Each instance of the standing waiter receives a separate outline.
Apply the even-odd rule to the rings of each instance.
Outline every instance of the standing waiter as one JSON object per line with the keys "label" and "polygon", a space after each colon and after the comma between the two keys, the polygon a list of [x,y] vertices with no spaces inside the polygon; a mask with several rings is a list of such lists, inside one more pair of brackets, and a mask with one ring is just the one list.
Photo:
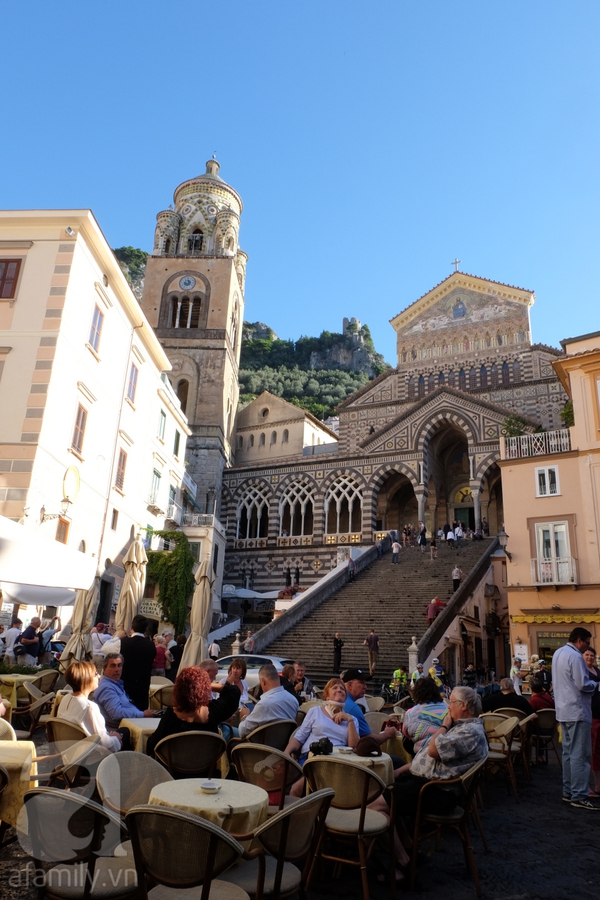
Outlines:
{"label": "standing waiter", "polygon": [[136,615],[132,621],[131,633],[130,637],[122,637],[120,651],[123,658],[123,681],[125,690],[134,704],[142,711],[149,708],[149,690],[152,670],[156,649],[153,642],[145,636],[148,626],[148,620],[143,615]]}

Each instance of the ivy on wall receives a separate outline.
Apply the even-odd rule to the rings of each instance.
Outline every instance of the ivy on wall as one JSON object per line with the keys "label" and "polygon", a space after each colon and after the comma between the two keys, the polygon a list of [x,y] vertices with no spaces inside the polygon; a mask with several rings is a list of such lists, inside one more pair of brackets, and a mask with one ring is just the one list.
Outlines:
{"label": "ivy on wall", "polygon": [[193,567],[196,561],[191,551],[187,537],[182,532],[170,531],[154,531],[152,535],[161,537],[172,546],[170,550],[148,551],[147,581],[158,586],[158,598],[164,615],[173,625],[177,635],[183,633],[188,612],[188,600],[194,588]]}

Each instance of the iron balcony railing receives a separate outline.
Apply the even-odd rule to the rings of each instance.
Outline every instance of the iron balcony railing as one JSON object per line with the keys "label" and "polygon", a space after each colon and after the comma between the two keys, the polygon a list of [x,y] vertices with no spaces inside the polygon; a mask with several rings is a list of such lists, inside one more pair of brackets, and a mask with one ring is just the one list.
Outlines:
{"label": "iron balcony railing", "polygon": [[513,437],[506,437],[505,442],[505,459],[512,459],[532,457],[567,452],[571,450],[570,430],[567,428],[554,431],[520,435]]}
{"label": "iron balcony railing", "polygon": [[214,524],[215,518],[213,514],[191,514],[187,513],[182,516],[181,524],[184,526],[197,527],[212,527]]}
{"label": "iron balcony railing", "polygon": [[533,585],[544,585],[577,584],[577,575],[576,560],[571,557],[549,559],[543,558],[531,559],[531,576]]}

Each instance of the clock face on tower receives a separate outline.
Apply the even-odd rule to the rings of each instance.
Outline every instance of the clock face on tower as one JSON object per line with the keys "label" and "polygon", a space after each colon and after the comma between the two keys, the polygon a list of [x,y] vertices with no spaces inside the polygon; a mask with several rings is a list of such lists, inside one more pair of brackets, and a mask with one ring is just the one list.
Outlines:
{"label": "clock face on tower", "polygon": [[179,284],[182,290],[190,290],[194,288],[196,281],[192,276],[185,276],[180,279]]}

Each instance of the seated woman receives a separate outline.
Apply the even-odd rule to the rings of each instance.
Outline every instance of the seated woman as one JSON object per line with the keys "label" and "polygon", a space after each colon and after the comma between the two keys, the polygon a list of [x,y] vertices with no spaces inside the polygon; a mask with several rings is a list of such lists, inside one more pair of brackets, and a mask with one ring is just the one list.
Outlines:
{"label": "seated woman", "polygon": [[425,677],[416,681],[412,693],[412,697],[416,705],[406,712],[402,724],[402,732],[404,739],[404,746],[409,753],[415,755],[432,734],[438,730],[443,722],[448,710],[446,703],[441,700],[439,688],[432,677]]}
{"label": "seated woman", "polygon": [[221,679],[220,683],[224,685],[227,683],[235,685],[240,691],[240,705],[249,703],[248,686],[245,680],[247,669],[246,661],[241,657],[234,659],[229,667],[227,677]]}
{"label": "seated woman", "polygon": [[219,724],[230,718],[238,710],[240,699],[240,689],[232,683],[225,683],[218,698],[212,699],[211,681],[207,671],[197,666],[189,666],[180,671],[175,681],[173,691],[173,708],[168,708],[157,729],[149,738],[146,751],[149,756],[154,756],[154,750],[158,742],[167,736],[188,731],[206,731],[217,733]]}
{"label": "seated woman", "polygon": [[294,754],[300,751],[299,761],[302,766],[308,755],[310,744],[324,737],[329,738],[334,746],[345,746],[356,747],[359,739],[359,730],[358,723],[355,717],[343,711],[344,704],[347,696],[344,683],[339,679],[331,679],[325,686],[323,693],[323,704],[313,707],[309,709],[301,725],[289,742],[285,750],[286,754]]}
{"label": "seated woman", "polygon": [[99,735],[101,746],[114,752],[122,749],[123,735],[117,731],[108,731],[105,720],[97,704],[89,699],[89,694],[98,687],[98,674],[95,666],[92,662],[76,661],[70,664],[64,675],[66,683],[72,687],[73,693],[65,695],[59,707],[59,715],[61,719],[65,719],[73,722],[80,726],[89,735]]}

